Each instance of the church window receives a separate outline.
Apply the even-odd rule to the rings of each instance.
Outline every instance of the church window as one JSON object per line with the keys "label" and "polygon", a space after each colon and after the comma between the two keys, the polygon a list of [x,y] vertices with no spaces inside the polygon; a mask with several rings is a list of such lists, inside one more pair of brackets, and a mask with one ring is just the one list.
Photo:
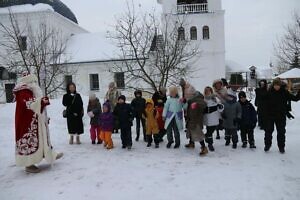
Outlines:
{"label": "church window", "polygon": [[179,27],[178,30],[178,40],[185,40],[185,29],[183,27]]}
{"label": "church window", "polygon": [[114,75],[114,79],[117,86],[117,88],[125,88],[125,81],[124,72],[116,72]]}
{"label": "church window", "polygon": [[197,29],[194,25],[192,28],[191,26],[190,32],[190,36],[191,40],[197,40]]}
{"label": "church window", "polygon": [[210,31],[208,26],[204,26],[203,29],[203,39],[205,40],[209,40],[210,38]]}
{"label": "church window", "polygon": [[98,90],[99,90],[99,75],[97,74],[92,74],[88,75],[90,76],[90,89],[91,91]]}

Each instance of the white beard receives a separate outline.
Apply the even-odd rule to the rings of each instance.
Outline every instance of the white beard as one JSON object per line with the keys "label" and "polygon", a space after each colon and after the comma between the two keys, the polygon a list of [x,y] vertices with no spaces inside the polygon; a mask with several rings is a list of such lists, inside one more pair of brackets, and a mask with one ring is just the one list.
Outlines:
{"label": "white beard", "polygon": [[35,83],[29,83],[31,84],[27,84],[31,89],[35,98],[41,98],[43,97],[43,93],[41,88]]}

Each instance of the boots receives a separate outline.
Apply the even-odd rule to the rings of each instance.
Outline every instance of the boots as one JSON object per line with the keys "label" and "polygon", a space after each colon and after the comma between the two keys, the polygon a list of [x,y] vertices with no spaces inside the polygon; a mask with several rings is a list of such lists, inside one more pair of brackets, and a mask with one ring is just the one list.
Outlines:
{"label": "boots", "polygon": [[31,173],[39,173],[41,170],[37,167],[34,165],[32,165],[25,168],[25,170],[26,172]]}
{"label": "boots", "polygon": [[286,153],[285,152],[285,148],[283,147],[279,147],[279,152],[282,154]]}
{"label": "boots", "polygon": [[230,144],[230,140],[226,140],[225,146],[229,146]]}
{"label": "boots", "polygon": [[242,147],[242,148],[246,148],[247,146],[247,142],[243,142]]}
{"label": "boots", "polygon": [[174,149],[176,149],[180,147],[180,143],[177,143],[174,145]]}
{"label": "boots", "polygon": [[212,151],[216,151],[215,150],[212,144],[209,144],[208,147],[209,151],[214,152]]}
{"label": "boots", "polygon": [[208,154],[208,150],[207,147],[201,147],[200,156],[206,156],[204,155]]}
{"label": "boots", "polygon": [[80,140],[80,136],[78,134],[76,137],[76,144],[81,144]]}
{"label": "boots", "polygon": [[189,143],[185,145],[185,147],[191,149],[195,148],[195,143],[191,142],[189,142]]}
{"label": "boots", "polygon": [[58,153],[56,157],[56,160],[58,160],[63,157],[64,154],[61,152],[62,153]]}
{"label": "boots", "polygon": [[250,144],[250,148],[253,149],[257,148],[256,147],[255,144]]}
{"label": "boots", "polygon": [[236,149],[237,148],[237,144],[235,142],[232,146],[233,149]]}
{"label": "boots", "polygon": [[70,135],[69,144],[72,145],[74,144],[74,140],[73,142],[74,139],[74,136],[72,135]]}
{"label": "boots", "polygon": [[272,145],[267,145],[264,147],[264,151],[267,152],[270,150],[271,146]]}
{"label": "boots", "polygon": [[170,148],[173,143],[174,142],[168,142],[166,146],[168,149]]}

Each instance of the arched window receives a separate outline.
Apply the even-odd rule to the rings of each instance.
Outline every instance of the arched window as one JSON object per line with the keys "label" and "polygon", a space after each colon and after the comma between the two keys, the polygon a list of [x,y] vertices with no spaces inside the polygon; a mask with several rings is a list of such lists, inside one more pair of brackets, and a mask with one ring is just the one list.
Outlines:
{"label": "arched window", "polygon": [[190,28],[190,36],[191,40],[197,40],[197,28],[194,26]]}
{"label": "arched window", "polygon": [[203,29],[203,39],[206,40],[210,39],[210,34],[209,27],[208,26],[204,26]]}
{"label": "arched window", "polygon": [[178,30],[178,40],[185,40],[185,29],[183,27],[179,27]]}

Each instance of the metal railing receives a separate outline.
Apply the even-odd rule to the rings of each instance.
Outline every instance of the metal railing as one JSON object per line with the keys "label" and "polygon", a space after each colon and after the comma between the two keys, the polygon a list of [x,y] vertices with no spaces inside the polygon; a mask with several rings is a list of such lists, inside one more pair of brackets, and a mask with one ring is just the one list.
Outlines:
{"label": "metal railing", "polygon": [[208,4],[206,3],[202,3],[204,4],[187,4],[177,5],[177,13],[180,14],[191,13],[195,13],[208,12]]}

